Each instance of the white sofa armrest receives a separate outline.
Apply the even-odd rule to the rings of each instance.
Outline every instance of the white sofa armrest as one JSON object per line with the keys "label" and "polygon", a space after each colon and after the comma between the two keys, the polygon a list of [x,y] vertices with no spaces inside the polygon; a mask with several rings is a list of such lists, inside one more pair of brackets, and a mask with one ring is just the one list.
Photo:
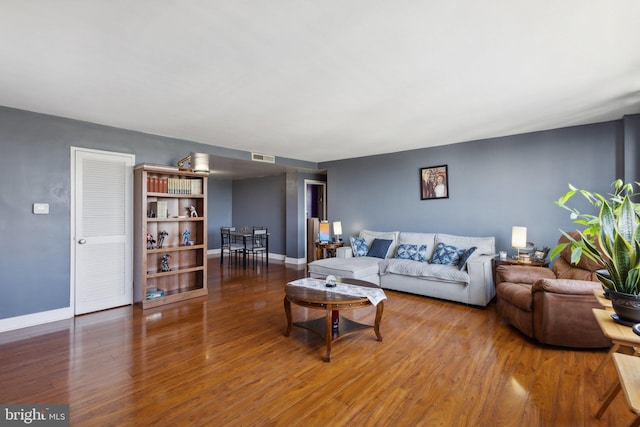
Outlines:
{"label": "white sofa armrest", "polygon": [[339,258],[349,258],[353,257],[352,247],[348,246],[344,246],[336,249],[336,257]]}
{"label": "white sofa armrest", "polygon": [[485,306],[495,297],[495,287],[493,279],[492,266],[492,260],[495,255],[482,255],[480,256],[471,258],[467,263],[467,268],[470,278],[469,289],[471,305]]}

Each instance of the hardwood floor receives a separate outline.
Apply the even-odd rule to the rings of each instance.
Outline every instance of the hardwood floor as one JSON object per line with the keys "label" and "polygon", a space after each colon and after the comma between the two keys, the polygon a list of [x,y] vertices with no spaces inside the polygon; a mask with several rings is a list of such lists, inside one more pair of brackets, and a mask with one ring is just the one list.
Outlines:
{"label": "hardwood floor", "polygon": [[[350,335],[334,344],[331,363],[323,363],[324,341],[304,330],[295,327],[288,338],[284,336],[283,284],[305,275],[305,270],[274,263],[254,271],[219,265],[218,258],[209,259],[209,297],[145,311],[129,306],[77,317],[73,319],[0,334],[0,403],[70,404],[71,426],[211,425],[254,426],[272,425],[337,426],[371,425],[416,426],[582,426],[627,425],[633,418],[621,393],[599,421],[594,419],[600,396],[617,376],[611,363],[596,377],[592,373],[607,351],[579,351],[545,347],[531,342],[500,320],[492,303],[486,310],[387,290],[381,330],[384,340],[378,343],[372,330]],[[374,322],[374,307],[346,312],[347,317],[363,322]],[[322,313],[293,305],[293,320],[316,317]]]}

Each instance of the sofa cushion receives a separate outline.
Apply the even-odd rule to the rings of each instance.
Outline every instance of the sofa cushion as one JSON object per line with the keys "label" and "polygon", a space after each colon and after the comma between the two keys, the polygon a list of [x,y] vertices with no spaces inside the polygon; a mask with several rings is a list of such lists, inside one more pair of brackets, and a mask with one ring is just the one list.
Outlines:
{"label": "sofa cushion", "polygon": [[367,243],[367,246],[370,247],[373,242],[375,238],[387,240],[393,240],[387,251],[385,258],[389,258],[395,253],[395,249],[397,244],[399,232],[395,231],[389,232],[380,232],[368,230],[362,230],[359,237],[364,238]]}
{"label": "sofa cushion", "polygon": [[366,256],[369,249],[367,243],[365,239],[361,237],[351,237],[351,245],[354,257]]}
{"label": "sofa cushion", "polygon": [[465,253],[466,249],[459,249],[456,247],[451,245],[447,245],[443,243],[438,243],[431,258],[430,263],[432,264],[457,265],[461,255]]}
{"label": "sofa cushion", "polygon": [[333,275],[337,277],[352,278],[361,279],[373,275],[378,274],[379,270],[378,264],[381,260],[379,258],[364,256],[359,257],[345,258],[328,258],[314,261],[308,264],[308,268],[309,272],[324,276],[329,275]]}
{"label": "sofa cushion", "polygon": [[[581,256],[580,261],[576,264],[571,264],[571,245],[569,240],[566,236],[562,235],[557,243],[560,244],[564,243],[569,244],[560,252],[560,258],[564,259],[566,263],[576,268],[589,271],[590,272],[594,272],[598,270],[605,269],[605,266],[601,264],[590,259],[586,255]],[[576,240],[581,239],[581,234],[577,231],[573,231],[566,233]],[[596,245],[599,247],[600,245],[598,241],[596,241]],[[589,280],[588,278],[583,280]],[[558,274],[559,276],[563,274]]]}
{"label": "sofa cushion", "polygon": [[406,259],[423,262],[426,261],[426,255],[427,247],[426,245],[408,244],[399,244],[396,252],[395,259]]}
{"label": "sofa cushion", "polygon": [[477,247],[474,246],[466,250],[463,255],[461,255],[457,265],[459,270],[463,270],[466,266],[466,264],[471,255],[474,253],[477,248]]}
{"label": "sofa cushion", "polygon": [[498,301],[505,300],[514,306],[524,311],[529,312],[533,312],[533,298],[531,285],[520,283],[514,283],[504,282],[499,284],[496,289],[496,293],[498,297]]}
{"label": "sofa cushion", "polygon": [[375,238],[372,243],[366,256],[373,257],[382,258],[382,259],[386,258],[387,252],[392,242],[392,240],[381,239]]}
{"label": "sofa cushion", "polygon": [[380,274],[384,275],[392,273],[402,275],[430,279],[434,279],[446,282],[463,283],[467,284],[470,283],[470,277],[468,273],[460,270],[454,265],[429,264],[424,262],[402,259],[388,259],[380,262],[379,266]]}
{"label": "sofa cushion", "polygon": [[495,237],[467,237],[444,234],[436,234],[436,244],[443,243],[460,248],[469,248],[475,246],[479,248],[473,253],[472,257],[474,258],[481,255],[495,255]]}
{"label": "sofa cushion", "polygon": [[435,246],[435,241],[436,233],[405,232],[401,231],[398,235],[398,244],[426,245],[425,260],[429,260],[432,256]]}

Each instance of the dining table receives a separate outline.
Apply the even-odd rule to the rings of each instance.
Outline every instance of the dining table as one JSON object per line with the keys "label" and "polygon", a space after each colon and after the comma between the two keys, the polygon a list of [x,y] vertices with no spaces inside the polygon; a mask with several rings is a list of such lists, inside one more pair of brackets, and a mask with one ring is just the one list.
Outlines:
{"label": "dining table", "polygon": [[[242,238],[243,250],[242,249],[243,256],[243,260],[242,262],[244,270],[247,268],[247,253],[248,255],[247,246],[253,236],[253,231],[249,230],[235,230],[228,233],[236,238]],[[265,244],[265,253],[266,263],[268,266],[269,242],[269,233],[266,233]],[[223,261],[224,252],[221,251],[221,264]]]}

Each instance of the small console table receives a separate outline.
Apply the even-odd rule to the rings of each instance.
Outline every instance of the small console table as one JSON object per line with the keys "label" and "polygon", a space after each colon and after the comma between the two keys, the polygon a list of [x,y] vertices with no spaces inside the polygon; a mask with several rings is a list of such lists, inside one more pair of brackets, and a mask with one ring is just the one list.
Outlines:
{"label": "small console table", "polygon": [[343,247],[344,243],[342,242],[316,242],[316,259],[321,259],[325,258],[325,252],[327,257],[335,257],[335,252],[337,248]]}

